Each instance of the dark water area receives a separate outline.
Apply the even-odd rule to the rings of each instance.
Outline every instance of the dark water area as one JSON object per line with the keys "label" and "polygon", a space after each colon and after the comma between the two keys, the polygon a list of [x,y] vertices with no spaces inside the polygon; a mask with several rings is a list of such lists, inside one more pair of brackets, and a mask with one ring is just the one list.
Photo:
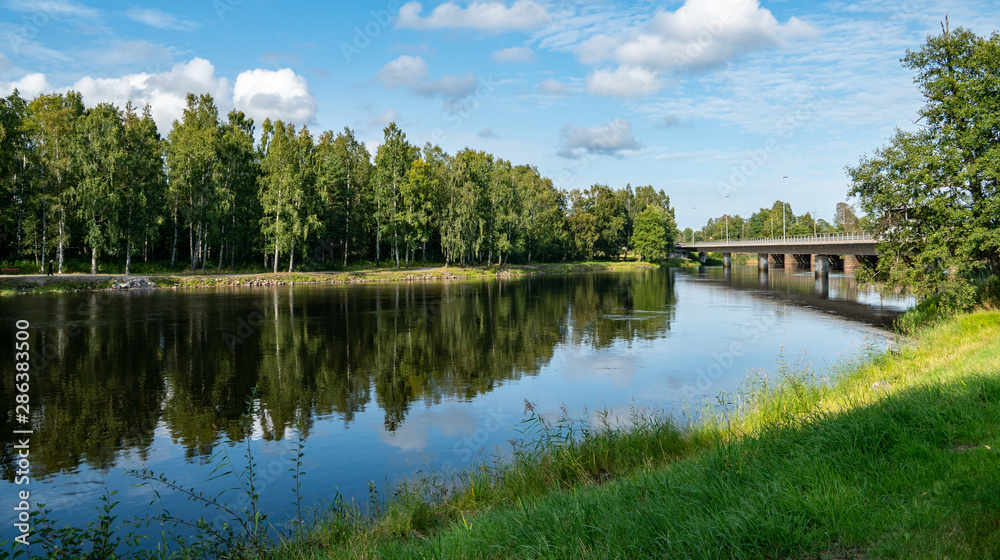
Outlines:
{"label": "dark water area", "polygon": [[[557,417],[563,408],[579,419],[607,411],[624,415],[635,406],[677,411],[739,389],[750,371],[775,372],[781,359],[828,372],[838,364],[892,343],[884,328],[913,302],[858,288],[851,277],[837,274],[820,283],[810,273],[776,270],[760,276],[754,266],[547,276],[495,281],[312,286],[186,291],[166,290],[25,296],[0,299],[0,371],[0,399],[8,413],[1,415],[0,536],[12,539],[16,491],[30,488],[32,503],[45,503],[63,522],[86,523],[106,490],[118,490],[120,516],[151,514],[152,491],[125,474],[127,469],[147,468],[207,493],[233,487],[232,479],[209,480],[214,467],[227,457],[241,470],[248,441],[256,459],[262,507],[277,521],[292,510],[292,462],[299,437],[304,445],[302,489],[307,505],[341,496],[365,503],[369,481],[392,482],[422,469],[453,470],[509,448],[529,400],[544,417]],[[14,408],[15,322],[28,320],[32,358],[30,403],[30,485],[15,485],[19,423]],[[165,491],[160,505],[177,514],[212,515]],[[254,394],[254,418],[241,421]]]}

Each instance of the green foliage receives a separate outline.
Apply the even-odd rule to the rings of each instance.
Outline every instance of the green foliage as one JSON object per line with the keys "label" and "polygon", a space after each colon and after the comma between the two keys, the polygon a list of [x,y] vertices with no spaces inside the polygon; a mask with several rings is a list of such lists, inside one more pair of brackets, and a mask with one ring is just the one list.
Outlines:
{"label": "green foliage", "polygon": [[97,254],[112,250],[116,232],[114,220],[116,216],[115,210],[121,203],[122,190],[126,172],[122,117],[117,108],[108,103],[101,103],[87,112],[78,120],[74,162],[80,173],[81,179],[75,190],[74,199],[83,230],[82,239],[91,250],[91,274],[97,273]]}
{"label": "green foliage", "polygon": [[668,231],[672,230],[668,221],[668,215],[663,209],[657,206],[650,205],[641,212],[636,219],[631,241],[632,249],[640,255],[640,259],[655,262],[663,260],[670,252],[671,244],[669,240]]}
{"label": "green foliage", "polygon": [[897,131],[889,143],[847,170],[852,180],[851,192],[875,222],[875,229],[881,238],[879,263],[874,270],[864,270],[863,279],[889,287],[906,287],[920,299],[939,297],[941,306],[948,309],[965,309],[975,302],[974,278],[1000,270],[1000,142],[1000,100],[995,91],[1000,79],[1000,34],[985,39],[961,28],[952,31],[946,28],[941,35],[929,36],[921,50],[908,51],[902,62],[917,73],[915,79],[926,101],[919,115],[927,127],[914,133]]}
{"label": "green foliage", "polygon": [[261,219],[262,231],[269,248],[274,251],[273,272],[277,272],[281,251],[287,251],[289,255],[288,271],[293,272],[295,261],[295,249],[324,227],[319,218],[322,202],[315,185],[315,168],[313,162],[314,145],[311,136],[305,126],[296,133],[295,126],[278,121],[272,124],[269,120],[264,120],[261,141],[261,203],[265,216]]}
{"label": "green foliage", "polygon": [[219,218],[217,199],[219,194],[218,183],[220,176],[218,152],[220,137],[218,110],[209,94],[197,96],[189,92],[182,120],[174,122],[168,140],[165,159],[170,187],[171,208],[174,224],[173,232],[172,262],[176,257],[178,238],[178,230],[181,224],[186,224],[189,236],[190,270],[196,269],[200,263],[204,269],[207,259],[206,240],[217,234]]}

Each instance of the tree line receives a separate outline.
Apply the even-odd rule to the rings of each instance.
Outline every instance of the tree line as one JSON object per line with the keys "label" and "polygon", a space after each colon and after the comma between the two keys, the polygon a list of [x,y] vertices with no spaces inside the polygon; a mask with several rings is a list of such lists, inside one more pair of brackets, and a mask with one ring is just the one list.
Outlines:
{"label": "tree line", "polygon": [[255,122],[236,109],[223,118],[210,95],[189,94],[182,117],[174,122],[166,138],[160,137],[147,105],[140,111],[129,102],[123,109],[106,102],[87,109],[80,93],[45,94],[28,101],[15,91],[0,102],[0,260],[45,266],[50,260],[63,273],[68,259],[89,259],[92,273],[109,260],[131,274],[134,260],[168,262],[171,268],[230,270],[260,265],[274,272],[302,267],[346,266],[358,262],[392,263],[399,268],[419,259],[467,266],[620,257],[632,252],[647,260],[664,259],[678,233],[668,195],[649,186],[616,188],[598,184],[583,190],[562,191],[530,165],[518,165],[470,147],[451,155],[435,145],[416,146],[394,122],[384,128],[384,140],[373,156],[350,128],[313,135],[306,126],[264,119],[258,136]]}
{"label": "tree line", "polygon": [[762,208],[747,218],[738,215],[724,215],[717,218],[710,218],[704,226],[697,230],[686,228],[680,235],[680,240],[691,242],[725,239],[744,239],[823,234],[828,233],[871,233],[875,227],[866,216],[858,216],[853,205],[843,202],[836,204],[833,224],[808,212],[802,215],[796,215],[789,203],[778,200],[769,208]]}

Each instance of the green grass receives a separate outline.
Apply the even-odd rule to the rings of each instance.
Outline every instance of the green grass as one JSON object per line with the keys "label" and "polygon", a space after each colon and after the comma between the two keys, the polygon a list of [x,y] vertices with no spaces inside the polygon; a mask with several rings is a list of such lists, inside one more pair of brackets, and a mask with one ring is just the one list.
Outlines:
{"label": "green grass", "polygon": [[567,420],[550,426],[532,414],[525,420],[525,438],[510,463],[484,464],[464,474],[456,487],[432,476],[411,482],[371,519],[349,508],[313,529],[308,546],[300,542],[275,553],[280,558],[986,558],[1000,555],[1000,312],[981,312],[950,319],[924,332],[896,355],[875,357],[828,382],[791,367],[777,378],[756,380],[739,399],[684,426],[659,413],[635,414],[628,428],[589,426]]}

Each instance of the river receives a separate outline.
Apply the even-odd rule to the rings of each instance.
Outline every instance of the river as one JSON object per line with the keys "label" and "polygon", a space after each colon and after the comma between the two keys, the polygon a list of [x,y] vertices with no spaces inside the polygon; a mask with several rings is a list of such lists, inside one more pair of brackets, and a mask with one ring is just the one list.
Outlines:
{"label": "river", "polygon": [[[750,374],[775,374],[785,363],[829,374],[840,364],[893,342],[885,327],[913,301],[858,288],[852,277],[833,273],[828,282],[817,282],[811,273],[777,269],[762,275],[753,267],[736,266],[729,272],[719,268],[654,270],[542,276],[504,280],[193,290],[157,290],[25,296],[0,299],[0,372],[0,398],[10,412],[0,417],[0,439],[4,444],[0,490],[0,536],[13,538],[15,491],[29,488],[33,504],[45,503],[61,521],[82,524],[91,519],[103,493],[117,489],[118,516],[154,515],[152,489],[126,474],[127,469],[146,468],[208,494],[234,486],[231,476],[212,480],[212,469],[225,460],[242,470],[248,446],[254,456],[262,508],[278,523],[293,508],[292,477],[297,441],[303,444],[301,488],[307,506],[341,496],[366,503],[370,480],[380,486],[420,471],[449,472],[496,453],[505,454],[523,419],[526,400],[544,417],[594,418],[604,410],[625,417],[632,410],[652,407],[678,414],[738,390]],[[28,320],[32,355],[30,399],[30,484],[15,486],[19,424],[14,413],[14,323]],[[175,493],[161,492],[161,506],[180,516],[213,516]]]}

